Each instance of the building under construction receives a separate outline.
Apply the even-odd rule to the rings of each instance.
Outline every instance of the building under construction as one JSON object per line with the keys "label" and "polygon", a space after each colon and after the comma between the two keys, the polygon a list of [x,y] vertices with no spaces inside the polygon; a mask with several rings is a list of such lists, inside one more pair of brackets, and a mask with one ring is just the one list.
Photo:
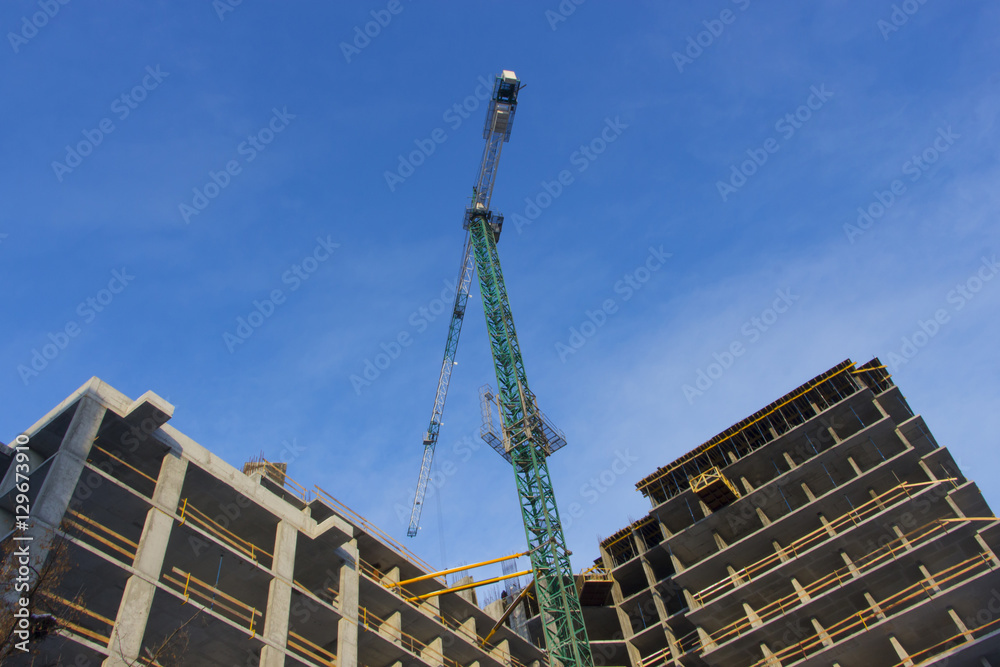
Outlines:
{"label": "building under construction", "polygon": [[613,640],[592,643],[596,663],[644,667],[788,667],[792,665],[856,667],[906,667],[931,664],[953,667],[1000,667],[1000,527],[975,484],[965,477],[946,448],[938,446],[921,417],[915,414],[877,359],[858,367],[846,360],[638,482],[636,487],[652,504],[648,515],[601,541],[601,563],[613,576],[612,601],[621,633]]}
{"label": "building under construction", "polygon": [[[542,650],[506,627],[477,606],[471,590],[438,595],[447,585],[427,564],[321,489],[304,489],[287,476],[285,468],[257,459],[238,471],[168,424],[174,407],[151,392],[133,401],[95,377],[25,432],[31,472],[28,481],[34,549],[50,542],[50,559],[63,558],[68,565],[37,589],[31,644],[43,653],[35,661],[15,651],[1,662],[5,665],[120,665],[375,667],[537,667],[545,658]],[[0,518],[6,547],[15,539],[15,467],[9,450],[0,459]]]}
{"label": "building under construction", "polygon": [[[858,367],[847,361],[824,373],[636,484],[653,505],[648,515],[601,541],[599,560],[575,580],[595,664],[624,667],[787,667],[795,665],[897,667],[948,663],[949,667],[1000,667],[1000,582],[997,520],[946,449],[937,445],[920,416],[914,414],[877,359]],[[36,541],[71,565],[38,593],[45,614],[36,614],[32,644],[43,652],[41,664],[403,667],[539,667],[548,661],[532,583],[481,609],[472,590],[457,590],[403,546],[319,488],[305,489],[288,476],[287,467],[257,458],[238,471],[168,424],[174,408],[152,392],[133,400],[94,378],[23,433],[29,442],[31,519]],[[0,516],[7,546],[15,538],[13,450],[0,457]],[[31,664],[16,654],[3,664]]]}

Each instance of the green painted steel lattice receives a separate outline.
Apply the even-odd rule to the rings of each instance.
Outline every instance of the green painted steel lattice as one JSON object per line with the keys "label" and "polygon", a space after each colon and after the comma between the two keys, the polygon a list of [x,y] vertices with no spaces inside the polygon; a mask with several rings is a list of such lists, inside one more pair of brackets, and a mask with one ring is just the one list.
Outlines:
{"label": "green painted steel lattice", "polygon": [[498,385],[504,437],[516,475],[517,489],[531,558],[545,641],[552,667],[591,667],[593,662],[570,560],[559,516],[545,455],[546,443],[542,420],[533,396],[529,389],[496,247],[500,221],[495,222],[490,212],[477,212],[472,215],[470,230]]}

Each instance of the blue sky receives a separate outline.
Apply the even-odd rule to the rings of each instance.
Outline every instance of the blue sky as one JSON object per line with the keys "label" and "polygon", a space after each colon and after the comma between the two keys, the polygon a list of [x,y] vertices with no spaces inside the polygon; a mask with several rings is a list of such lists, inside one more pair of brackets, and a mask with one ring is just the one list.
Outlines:
{"label": "blue sky", "polygon": [[[549,461],[560,505],[579,504],[579,518],[563,517],[578,570],[597,555],[597,540],[646,513],[634,482],[841,360],[887,359],[904,395],[998,506],[998,272],[1000,7],[987,1],[765,3],[754,0],[680,2],[271,3],[243,1],[59,3],[18,0],[0,8],[5,159],[0,165],[0,256],[3,264],[0,438],[7,442],[94,375],[134,398],[151,389],[177,406],[172,424],[237,466],[256,453],[291,460],[290,475],[307,486],[318,484],[403,541],[447,329],[445,315],[462,248],[461,218],[482,154],[480,80],[512,68],[524,83],[510,143],[504,146],[492,206],[508,218],[499,247],[531,386],[570,444]],[[421,535],[405,543],[435,565],[473,562],[522,549],[524,538],[509,465],[474,437],[480,422],[478,387],[494,379],[479,296],[473,292],[436,457],[441,488],[427,500]],[[368,361],[386,366],[370,384],[358,384]],[[250,318],[260,326],[241,331],[237,318]]]}

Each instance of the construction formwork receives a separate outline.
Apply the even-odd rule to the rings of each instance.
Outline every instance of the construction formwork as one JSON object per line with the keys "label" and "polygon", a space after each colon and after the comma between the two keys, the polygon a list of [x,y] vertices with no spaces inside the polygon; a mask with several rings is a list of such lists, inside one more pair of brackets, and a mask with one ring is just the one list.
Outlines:
{"label": "construction formwork", "polygon": [[640,481],[636,488],[652,502],[649,514],[601,541],[601,563],[613,576],[612,594],[622,636],[621,651],[633,667],[786,667],[797,665],[897,667],[946,663],[951,667],[1000,665],[1000,526],[975,484],[964,476],[946,448],[938,446],[920,415],[915,415],[877,358],[859,367],[846,360]]}
{"label": "construction formwork", "polygon": [[[137,664],[380,667],[537,667],[544,659],[544,652],[503,625],[492,632],[496,620],[460,594],[437,595],[447,584],[429,565],[318,486],[308,490],[287,475],[287,466],[257,458],[248,464],[245,475],[167,424],[174,408],[151,392],[134,401],[94,378],[26,432],[31,454],[31,524],[40,544],[57,545],[70,566],[44,594],[57,626],[32,641],[47,664],[120,666]],[[7,546],[13,540],[12,467],[0,464],[0,531]],[[3,664],[31,664],[15,655]]]}

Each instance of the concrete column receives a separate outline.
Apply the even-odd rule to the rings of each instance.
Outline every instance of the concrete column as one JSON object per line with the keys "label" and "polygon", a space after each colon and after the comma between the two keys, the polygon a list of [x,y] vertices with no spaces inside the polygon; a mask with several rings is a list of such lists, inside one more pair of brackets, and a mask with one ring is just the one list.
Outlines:
{"label": "concrete column", "polygon": [[744,583],[742,577],[738,573],[732,566],[731,564],[727,564],[726,566],[730,577],[733,583],[734,587],[736,587]]}
{"label": "concrete column", "polygon": [[713,535],[715,542],[716,546],[720,551],[725,550],[728,546],[724,540],[721,536],[717,531],[713,531]]}
{"label": "concrete column", "polygon": [[818,513],[818,517],[821,523],[823,528],[825,529],[829,536],[833,537],[836,536],[836,533],[829,522],[822,513]]}
{"label": "concrete column", "polygon": [[397,644],[401,644],[402,640],[402,629],[401,612],[397,611],[386,618],[384,623],[379,629],[379,633]]}
{"label": "concrete column", "polygon": [[833,642],[827,631],[823,627],[820,623],[817,618],[811,616],[810,620],[813,627],[824,646],[829,647],[833,645]]}
{"label": "concrete column", "polygon": [[262,636],[280,649],[269,645],[264,646],[261,652],[260,667],[283,667],[285,662],[284,648],[287,644],[287,639],[291,598],[291,583],[294,579],[294,566],[298,532],[295,526],[285,521],[280,521],[277,527],[274,552],[273,570],[275,574],[270,583],[264,626]]}
{"label": "concrete column", "polygon": [[914,663],[907,652],[893,635],[888,635],[888,638],[893,648],[902,662],[904,667],[914,667]]}
{"label": "concrete column", "polygon": [[845,551],[841,550],[839,552],[844,562],[848,567],[850,572],[851,572],[852,576],[857,577],[860,573],[857,567]]}
{"label": "concrete column", "polygon": [[857,476],[862,476],[863,472],[853,458],[849,456],[847,459],[852,468],[852,469]]}
{"label": "concrete column", "polygon": [[712,639],[710,635],[700,626],[696,626],[696,630],[703,653],[705,651],[709,651],[716,648],[717,644]]}
{"label": "concrete column", "polygon": [[772,651],[768,648],[766,644],[761,643],[759,647],[761,649],[765,662],[764,664],[768,667],[782,667],[781,661],[773,655]]}
{"label": "concrete column", "polygon": [[903,546],[905,550],[909,551],[912,550],[912,546],[898,525],[894,524],[892,526],[892,530]]}
{"label": "concrete column", "polygon": [[743,601],[742,606],[747,617],[748,622],[750,623],[752,628],[760,627],[763,623],[756,612],[752,608],[749,604]]}
{"label": "concrete column", "polygon": [[869,606],[880,620],[884,620],[886,617],[881,608],[873,597],[867,590],[864,594],[864,596],[869,605]]}
{"label": "concrete column", "polygon": [[806,495],[809,502],[813,502],[817,499],[807,484],[804,482],[800,484],[803,491]]}
{"label": "concrete column", "polygon": [[477,643],[478,638],[476,626],[476,620],[474,616],[470,616],[467,620],[463,621],[460,626],[460,633],[464,636],[468,638],[470,642]]}
{"label": "concrete column", "polygon": [[[930,586],[931,590],[935,593],[940,593],[941,590],[936,581],[929,571],[922,563],[918,565],[919,570],[924,577],[926,581]],[[926,593],[927,588],[925,584],[924,589]]]}
{"label": "concrete column", "polygon": [[338,667],[357,667],[358,639],[358,606],[359,593],[358,548],[355,538],[338,549],[338,554],[344,561],[340,571],[340,576],[338,600],[338,610],[342,617],[338,622],[337,655]]}
{"label": "concrete column", "polygon": [[984,553],[988,555],[992,563],[992,568],[1000,568],[1000,559],[992,548],[985,541],[979,533],[974,536]]}
{"label": "concrete column", "polygon": [[801,603],[809,602],[811,598],[805,588],[800,584],[796,578],[792,577],[790,580],[796,592]]}
{"label": "concrete column", "polygon": [[139,655],[156,588],[155,582],[159,580],[174,521],[174,517],[159,508],[165,507],[172,512],[178,505],[187,467],[187,460],[168,453],[163,460],[153,495],[154,506],[147,511],[144,527],[139,541],[133,566],[138,573],[131,576],[127,580],[108,646],[112,654],[103,663],[104,667],[118,667],[134,664]]}
{"label": "concrete column", "polygon": [[509,641],[505,639],[495,644],[496,645],[490,652],[491,657],[504,664],[508,663],[510,654]]}
{"label": "concrete column", "polygon": [[952,606],[947,609],[949,616],[955,624],[959,631],[963,636],[966,642],[971,642],[974,638],[973,636],[965,624],[960,618]]}
{"label": "concrete column", "polygon": [[429,598],[420,603],[420,610],[429,615],[436,618],[441,618],[440,609],[440,596]]}
{"label": "concrete column", "polygon": [[684,597],[686,603],[689,609],[693,611],[702,607],[702,605],[695,600],[693,596],[688,589],[682,587],[681,591]]}
{"label": "concrete column", "polygon": [[675,573],[680,573],[684,571],[685,567],[677,557],[670,551],[669,554]]}
{"label": "concrete column", "polygon": [[[474,606],[478,606],[475,589],[466,589],[468,590],[459,591],[454,594],[464,599]],[[455,586],[460,586],[474,583],[474,577],[471,575],[467,575],[455,581]]]}
{"label": "concrete column", "polygon": [[699,498],[698,503],[701,511],[704,517],[707,518],[711,516],[712,512],[710,508]]}
{"label": "concrete column", "polygon": [[51,530],[58,529],[75,490],[81,473],[106,412],[105,408],[90,396],[82,396],[77,408],[46,477],[40,488],[31,513],[34,525],[41,524]]}
{"label": "concrete column", "polygon": [[784,458],[790,469],[794,469],[798,467],[798,464],[796,464],[788,452],[783,452]]}
{"label": "concrete column", "polygon": [[776,540],[772,540],[772,546],[775,550],[775,553],[779,556],[779,560],[783,563],[791,559],[784,550]]}
{"label": "concrete column", "polygon": [[753,493],[754,489],[745,476],[741,476],[740,479],[744,487],[746,493],[749,494]]}
{"label": "concrete column", "polygon": [[430,642],[420,653],[422,659],[432,665],[444,665],[444,652],[443,641],[441,637],[437,637]]}
{"label": "concrete column", "polygon": [[772,522],[766,515],[762,509],[762,508],[758,506],[759,507],[755,507],[757,515],[760,520],[763,527],[768,527]]}

